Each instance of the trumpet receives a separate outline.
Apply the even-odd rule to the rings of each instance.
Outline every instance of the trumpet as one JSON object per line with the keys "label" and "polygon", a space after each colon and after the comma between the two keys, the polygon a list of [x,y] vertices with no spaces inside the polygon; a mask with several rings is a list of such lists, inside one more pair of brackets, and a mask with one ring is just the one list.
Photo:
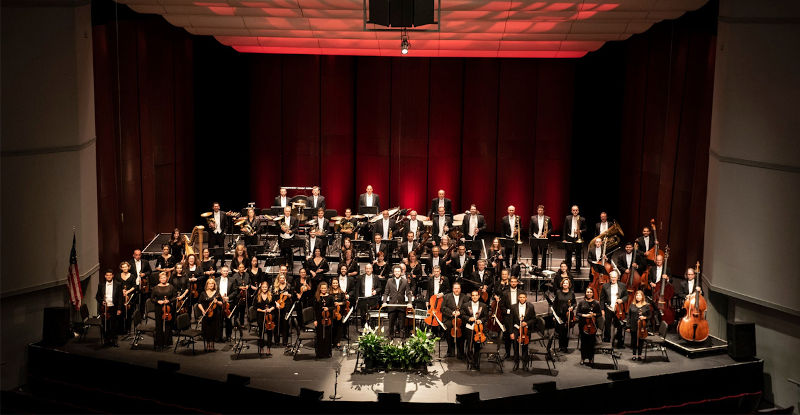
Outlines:
{"label": "trumpet", "polygon": [[514,231],[516,235],[516,242],[517,244],[521,244],[523,243],[521,239],[520,230],[520,221],[519,216],[515,216],[515,229]]}
{"label": "trumpet", "polygon": [[577,239],[575,242],[579,244],[581,244],[585,241],[583,241],[581,236],[580,221],[581,217],[578,215],[576,219],[576,221],[577,229],[574,230],[577,235]]}

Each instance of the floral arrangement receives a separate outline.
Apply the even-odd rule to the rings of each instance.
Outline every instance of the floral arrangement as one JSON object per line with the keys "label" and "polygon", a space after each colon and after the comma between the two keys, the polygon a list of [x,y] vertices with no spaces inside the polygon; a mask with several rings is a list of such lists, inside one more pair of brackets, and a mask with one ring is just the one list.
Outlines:
{"label": "floral arrangement", "polygon": [[358,347],[364,359],[366,369],[383,368],[387,370],[409,370],[424,369],[432,362],[435,345],[439,338],[428,331],[417,328],[415,333],[403,344],[399,345],[391,344],[387,338],[380,335],[377,330],[371,328],[366,324],[363,333],[358,340]]}

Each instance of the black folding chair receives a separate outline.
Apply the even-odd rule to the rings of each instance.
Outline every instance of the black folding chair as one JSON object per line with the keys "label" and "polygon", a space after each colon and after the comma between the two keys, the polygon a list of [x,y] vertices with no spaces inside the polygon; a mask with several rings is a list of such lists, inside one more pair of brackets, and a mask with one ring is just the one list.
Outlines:
{"label": "black folding chair", "polygon": [[191,344],[193,356],[195,353],[195,339],[202,337],[202,333],[201,330],[191,328],[191,318],[189,313],[184,313],[177,316],[176,321],[176,339],[173,352],[175,353],[179,344],[183,338],[186,348]]}
{"label": "black folding chair", "polygon": [[644,339],[642,339],[644,352],[644,361],[648,360],[647,359],[648,348],[652,346],[657,350],[661,352],[663,358],[667,361],[669,361],[666,345],[666,337],[668,326],[666,322],[662,320],[659,327],[658,334],[656,335],[650,335]]}
{"label": "black folding chair", "polygon": [[302,311],[303,326],[302,326],[291,351],[294,358],[297,356],[303,340],[314,340],[316,337],[316,331],[314,325],[315,318],[314,309],[311,307],[304,307]]}
{"label": "black folding chair", "polygon": [[100,339],[102,343],[103,337],[102,323],[101,319],[97,316],[92,317],[89,312],[88,307],[85,303],[80,306],[81,321],[78,326],[80,331],[80,335],[79,340],[82,340],[86,335],[91,327],[98,327],[100,330]]}

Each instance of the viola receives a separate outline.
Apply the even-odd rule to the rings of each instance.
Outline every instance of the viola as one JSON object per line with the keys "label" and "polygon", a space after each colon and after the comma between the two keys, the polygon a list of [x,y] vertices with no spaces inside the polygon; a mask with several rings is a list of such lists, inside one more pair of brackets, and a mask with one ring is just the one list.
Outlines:
{"label": "viola", "polygon": [[623,320],[625,316],[625,303],[621,303],[617,302],[615,306],[615,313],[616,317],[620,320]]}
{"label": "viola", "polygon": [[[693,342],[703,342],[708,338],[709,332],[709,327],[708,322],[705,318],[705,314],[707,309],[707,304],[700,292],[696,292],[688,294],[683,306],[686,311],[685,316],[678,322],[678,332],[683,339]],[[697,283],[699,287],[700,267],[699,260],[696,265],[696,274],[698,281]]]}
{"label": "viola", "polygon": [[443,300],[436,295],[430,297],[429,303],[428,314],[425,319],[425,323],[429,326],[438,326],[441,319],[442,318],[441,307]]}
{"label": "viola", "polygon": [[140,280],[140,291],[145,294],[149,294],[150,290],[149,282],[147,277],[141,277]]}
{"label": "viola", "polygon": [[104,301],[101,305],[100,311],[98,313],[100,318],[109,319],[111,318],[111,313],[109,308]]}
{"label": "viola", "polygon": [[[173,317],[172,314],[172,310],[171,306],[169,302],[166,303],[162,305],[162,317],[164,321],[171,321]],[[166,297],[164,297],[164,300],[166,300]]]}
{"label": "viola", "polygon": [[520,324],[518,337],[519,335],[518,341],[521,345],[525,345],[529,344],[530,340],[529,332],[529,328],[527,325],[523,326],[524,325]]}
{"label": "viola", "polygon": [[228,301],[224,301],[223,304],[223,310],[225,317],[230,317],[232,312],[231,309],[230,304]]}
{"label": "viola", "polygon": [[637,338],[639,339],[643,339],[647,337],[648,337],[647,323],[647,319],[641,319],[642,315],[642,312],[640,308],[638,315],[639,315],[639,319],[637,321]]}
{"label": "viola", "polygon": [[130,310],[130,300],[132,295],[132,291],[131,293],[125,294],[124,295],[124,301],[126,310]]}
{"label": "viola", "polygon": [[197,282],[192,282],[191,285],[191,294],[192,298],[196,298],[195,299],[199,297],[198,286]]}
{"label": "viola", "polygon": [[460,338],[462,335],[461,325],[462,323],[460,319],[456,316],[454,316],[453,319],[453,325],[450,331],[450,333],[453,338]]}
{"label": "viola", "polygon": [[329,309],[323,309],[321,314],[322,318],[321,322],[323,326],[330,326],[332,323],[331,317],[331,313]]}
{"label": "viola", "polygon": [[275,326],[272,313],[266,312],[265,311],[264,326],[265,330],[274,330]]}
{"label": "viola", "polygon": [[486,290],[481,290],[480,295],[482,302],[487,302],[489,297],[488,290],[488,289]]}
{"label": "viola", "polygon": [[473,330],[474,334],[472,339],[476,342],[483,343],[486,341],[486,336],[483,329],[483,324],[481,323],[477,323],[477,321],[474,325]]}
{"label": "viola", "polygon": [[583,331],[585,334],[592,335],[596,334],[597,330],[596,321],[594,313],[592,313],[591,317],[585,318],[584,323]]}
{"label": "viola", "polygon": [[343,312],[345,316],[346,315],[350,312],[350,301],[348,300],[346,300],[344,304],[344,308]]}

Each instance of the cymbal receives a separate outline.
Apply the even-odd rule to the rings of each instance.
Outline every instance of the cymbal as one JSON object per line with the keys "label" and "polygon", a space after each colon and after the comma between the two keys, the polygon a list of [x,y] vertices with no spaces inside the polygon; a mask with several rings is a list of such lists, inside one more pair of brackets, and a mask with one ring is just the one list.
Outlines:
{"label": "cymbal", "polygon": [[308,225],[312,225],[316,223],[317,221],[317,219],[316,218],[306,221],[307,226]]}
{"label": "cymbal", "polygon": [[361,219],[366,218],[366,216],[361,214],[357,214],[359,215],[351,215],[351,218],[356,219]]}
{"label": "cymbal", "polygon": [[299,206],[304,206],[306,205],[306,201],[304,200],[297,200],[299,201],[292,202],[291,201],[292,207]]}
{"label": "cymbal", "polygon": [[339,221],[345,218],[342,216],[335,216],[330,219],[332,221]]}
{"label": "cymbal", "polygon": [[459,221],[460,222],[464,220],[465,214],[463,213],[459,214],[457,214],[453,216],[453,222]]}
{"label": "cymbal", "polygon": [[207,218],[213,216],[213,212],[205,212],[200,215],[200,216],[204,218]]}
{"label": "cymbal", "polygon": [[431,220],[425,220],[421,223],[423,223],[423,226],[433,226],[433,221]]}
{"label": "cymbal", "polygon": [[430,221],[431,219],[429,217],[425,216],[417,215],[416,219],[424,222],[426,221]]}
{"label": "cymbal", "polygon": [[378,221],[384,217],[381,215],[375,215],[369,219],[370,224],[371,223],[374,223]]}
{"label": "cymbal", "polygon": [[245,218],[244,218],[237,220],[234,224],[234,226],[241,226],[248,220]]}

